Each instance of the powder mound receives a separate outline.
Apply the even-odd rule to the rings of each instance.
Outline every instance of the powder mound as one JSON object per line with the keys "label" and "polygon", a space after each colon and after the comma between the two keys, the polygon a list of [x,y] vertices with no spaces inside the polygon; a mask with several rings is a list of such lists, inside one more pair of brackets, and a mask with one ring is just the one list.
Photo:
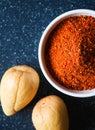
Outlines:
{"label": "powder mound", "polygon": [[91,16],[75,16],[66,19],[59,24],[57,26],[51,33],[47,41],[46,47],[45,50],[45,60],[47,67],[49,71],[52,75],[59,83],[68,88],[76,90],[86,90],[95,88],[95,18]]}

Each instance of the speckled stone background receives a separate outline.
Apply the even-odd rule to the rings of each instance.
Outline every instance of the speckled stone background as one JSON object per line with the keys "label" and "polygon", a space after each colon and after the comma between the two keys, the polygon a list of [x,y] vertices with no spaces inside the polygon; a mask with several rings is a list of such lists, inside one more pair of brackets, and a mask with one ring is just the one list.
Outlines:
{"label": "speckled stone background", "polygon": [[57,16],[69,10],[82,8],[95,10],[95,0],[0,0],[0,78],[1,78],[4,72],[9,68],[15,65],[25,64],[31,66],[36,69],[40,76],[41,81],[40,86],[40,87],[36,96],[31,103],[22,110],[16,114],[10,117],[5,116],[0,105],[0,130],[35,130],[35,128],[34,128],[31,120],[31,116],[32,110],[36,102],[43,97],[47,95],[54,94],[60,96],[65,102],[67,106],[69,114],[70,127],[69,130],[95,130],[95,97],[88,98],[82,99],[71,97],[70,97],[59,92],[50,85],[44,77],[40,69],[39,63],[38,60],[38,51],[39,41],[43,32],[48,24]]}

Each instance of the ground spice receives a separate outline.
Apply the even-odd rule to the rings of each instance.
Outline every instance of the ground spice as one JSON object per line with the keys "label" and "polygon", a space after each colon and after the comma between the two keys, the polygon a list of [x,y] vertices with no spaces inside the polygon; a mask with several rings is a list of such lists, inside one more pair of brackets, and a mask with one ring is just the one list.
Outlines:
{"label": "ground spice", "polygon": [[64,86],[71,89],[78,90],[86,90],[95,88],[95,18],[91,16],[74,16],[69,18],[68,18],[61,22],[51,33],[47,41],[47,44],[45,50],[45,58],[48,70],[57,81]]}

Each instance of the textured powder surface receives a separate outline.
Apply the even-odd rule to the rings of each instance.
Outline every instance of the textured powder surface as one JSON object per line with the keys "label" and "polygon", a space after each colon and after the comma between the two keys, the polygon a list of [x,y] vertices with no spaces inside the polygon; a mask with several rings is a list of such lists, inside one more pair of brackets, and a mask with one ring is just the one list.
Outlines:
{"label": "textured powder surface", "polygon": [[48,37],[45,53],[46,64],[53,77],[64,86],[64,85],[69,88],[71,89],[80,90],[84,90],[91,89],[95,88],[95,44],[95,19],[94,17],[86,16],[78,16],[74,17],[71,17],[62,21],[51,33],[49,39]]}

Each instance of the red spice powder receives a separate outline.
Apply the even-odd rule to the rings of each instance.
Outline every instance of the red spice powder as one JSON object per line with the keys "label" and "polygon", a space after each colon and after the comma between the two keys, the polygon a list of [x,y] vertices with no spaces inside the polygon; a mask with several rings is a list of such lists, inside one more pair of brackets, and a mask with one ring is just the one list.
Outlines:
{"label": "red spice powder", "polygon": [[45,50],[45,61],[48,69],[52,76],[62,85],[68,88],[76,90],[86,90],[95,88],[95,18],[91,16],[74,16],[64,20],[59,24],[57,26],[51,33],[47,41],[47,44]]}

